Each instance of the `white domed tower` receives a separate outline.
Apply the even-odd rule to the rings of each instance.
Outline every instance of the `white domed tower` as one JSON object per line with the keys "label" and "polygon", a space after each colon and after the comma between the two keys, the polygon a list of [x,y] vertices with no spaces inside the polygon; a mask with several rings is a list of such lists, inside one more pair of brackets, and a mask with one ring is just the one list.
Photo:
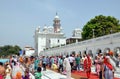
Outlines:
{"label": "white domed tower", "polygon": [[53,25],[54,29],[54,33],[60,33],[61,31],[61,27],[59,26],[61,26],[59,17],[56,12],[56,15],[53,21],[54,22]]}

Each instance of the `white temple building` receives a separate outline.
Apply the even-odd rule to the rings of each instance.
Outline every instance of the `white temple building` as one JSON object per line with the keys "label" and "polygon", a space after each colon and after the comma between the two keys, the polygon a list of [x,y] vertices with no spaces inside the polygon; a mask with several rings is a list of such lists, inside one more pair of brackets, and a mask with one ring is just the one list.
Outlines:
{"label": "white temple building", "polygon": [[24,55],[29,57],[34,55],[35,53],[35,49],[29,46],[25,46],[27,47],[24,47]]}
{"label": "white temple building", "polygon": [[72,33],[72,37],[66,39],[66,44],[76,43],[81,41],[82,39],[82,30],[79,28],[75,28],[77,29],[74,29]]}
{"label": "white temple building", "polygon": [[41,51],[45,51],[44,50],[52,48],[61,46],[62,45],[66,45],[66,37],[65,37],[63,32],[62,34],[62,27],[61,29],[60,19],[58,15],[56,13],[56,15],[53,21],[53,26],[47,26],[45,25],[43,29],[43,31],[40,27],[36,28],[34,37],[35,41],[35,50],[38,54],[39,55]]}
{"label": "white temple building", "polygon": [[80,28],[77,28],[73,30],[73,34],[72,37],[74,38],[78,38],[82,39],[82,33],[81,35],[82,31]]}

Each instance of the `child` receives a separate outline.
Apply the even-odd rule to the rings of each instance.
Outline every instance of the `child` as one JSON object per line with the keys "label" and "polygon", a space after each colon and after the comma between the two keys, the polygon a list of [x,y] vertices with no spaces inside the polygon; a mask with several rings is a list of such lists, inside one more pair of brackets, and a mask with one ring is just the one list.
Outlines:
{"label": "child", "polygon": [[23,79],[30,79],[29,69],[28,67],[25,71],[25,76],[24,74]]}
{"label": "child", "polygon": [[35,72],[35,79],[43,79],[41,78],[42,76],[41,71],[41,67],[38,67],[37,70],[37,72]]}

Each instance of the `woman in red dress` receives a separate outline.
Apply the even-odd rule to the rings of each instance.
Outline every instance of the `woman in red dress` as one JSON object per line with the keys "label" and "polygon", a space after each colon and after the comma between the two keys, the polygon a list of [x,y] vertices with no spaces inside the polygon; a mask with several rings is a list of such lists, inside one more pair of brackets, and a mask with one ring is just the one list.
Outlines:
{"label": "woman in red dress", "polygon": [[91,70],[92,63],[91,59],[89,55],[86,55],[84,62],[84,70],[86,73],[88,79],[90,78]]}

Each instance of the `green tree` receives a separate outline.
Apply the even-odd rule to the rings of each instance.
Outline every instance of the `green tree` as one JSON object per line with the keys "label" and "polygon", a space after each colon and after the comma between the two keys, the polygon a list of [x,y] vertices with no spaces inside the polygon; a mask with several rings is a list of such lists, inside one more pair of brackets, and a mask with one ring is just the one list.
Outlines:
{"label": "green tree", "polygon": [[87,23],[83,28],[82,36],[83,40],[89,39],[93,38],[93,34],[96,38],[97,37],[105,35],[112,33],[120,32],[120,25],[119,20],[118,20],[114,17],[110,16],[106,16],[100,15],[99,16],[95,16],[95,18],[94,18],[87,22]]}
{"label": "green tree", "polygon": [[9,45],[4,45],[6,46],[0,47],[0,56],[6,56],[15,54],[18,55],[20,50],[22,49],[18,46],[17,45],[13,46]]}

